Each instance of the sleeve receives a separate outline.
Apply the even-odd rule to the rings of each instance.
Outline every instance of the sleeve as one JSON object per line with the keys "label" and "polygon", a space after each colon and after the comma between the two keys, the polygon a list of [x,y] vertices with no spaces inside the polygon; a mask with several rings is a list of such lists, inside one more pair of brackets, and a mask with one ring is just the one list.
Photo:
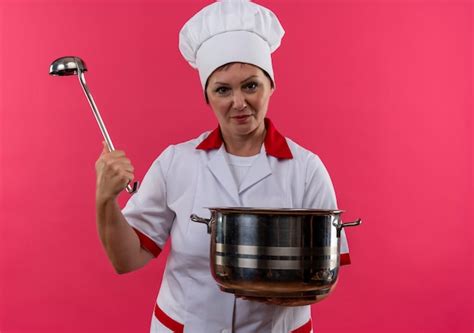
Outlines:
{"label": "sleeve", "polygon": [[169,236],[172,224],[175,218],[175,213],[168,207],[167,198],[166,177],[172,161],[174,153],[173,147],[170,146],[155,160],[146,174],[137,192],[131,197],[122,211],[127,221],[138,235],[142,247],[146,249],[156,257],[159,255]]}
{"label": "sleeve", "polygon": [[[303,208],[324,209],[337,209],[337,201],[333,185],[331,179],[327,170],[323,163],[317,155],[311,154],[308,156],[305,183],[305,195],[303,201]],[[343,228],[341,234],[340,261],[340,265],[346,265],[351,263],[347,238]]]}

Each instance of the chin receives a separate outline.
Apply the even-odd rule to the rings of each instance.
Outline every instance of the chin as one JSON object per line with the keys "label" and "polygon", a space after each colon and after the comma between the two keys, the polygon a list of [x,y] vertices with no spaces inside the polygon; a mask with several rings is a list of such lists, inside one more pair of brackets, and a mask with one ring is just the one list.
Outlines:
{"label": "chin", "polygon": [[248,122],[250,123],[240,124],[236,124],[234,127],[235,131],[239,133],[240,134],[248,134],[252,132],[258,128],[257,124],[256,124],[252,122]]}

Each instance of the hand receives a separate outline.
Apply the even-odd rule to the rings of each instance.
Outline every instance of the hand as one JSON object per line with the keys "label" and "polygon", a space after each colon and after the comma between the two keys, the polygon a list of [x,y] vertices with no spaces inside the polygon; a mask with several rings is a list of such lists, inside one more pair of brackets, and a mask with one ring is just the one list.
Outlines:
{"label": "hand", "polygon": [[115,199],[119,194],[134,178],[134,169],[130,161],[126,156],[124,152],[116,150],[110,153],[104,141],[103,143],[103,150],[95,165],[96,171],[96,196],[97,200],[104,201]]}

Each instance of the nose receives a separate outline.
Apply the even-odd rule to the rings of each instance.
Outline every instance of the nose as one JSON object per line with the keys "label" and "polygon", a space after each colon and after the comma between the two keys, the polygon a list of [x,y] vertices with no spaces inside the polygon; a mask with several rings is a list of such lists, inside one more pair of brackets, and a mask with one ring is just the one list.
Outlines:
{"label": "nose", "polygon": [[233,108],[238,111],[244,110],[247,106],[246,102],[245,97],[241,92],[235,92],[233,95]]}

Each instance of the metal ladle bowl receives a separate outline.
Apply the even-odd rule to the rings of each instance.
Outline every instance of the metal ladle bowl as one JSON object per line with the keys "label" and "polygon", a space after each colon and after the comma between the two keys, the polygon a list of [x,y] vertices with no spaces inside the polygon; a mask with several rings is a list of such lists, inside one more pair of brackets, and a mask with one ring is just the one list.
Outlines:
{"label": "metal ladle bowl", "polygon": [[[56,59],[50,66],[49,74],[53,76],[65,76],[78,75],[79,81],[88,100],[104,138],[109,151],[111,152],[115,150],[113,144],[93,98],[89,90],[85,80],[84,74],[87,70],[86,64],[81,58],[74,56],[67,56]],[[131,194],[135,193],[138,188],[139,183],[136,180],[133,185],[127,184],[126,191]]]}
{"label": "metal ladle bowl", "polygon": [[55,76],[63,76],[76,75],[80,72],[86,72],[87,68],[83,60],[78,57],[68,56],[66,57],[62,57],[56,60],[51,64],[49,74]]}

